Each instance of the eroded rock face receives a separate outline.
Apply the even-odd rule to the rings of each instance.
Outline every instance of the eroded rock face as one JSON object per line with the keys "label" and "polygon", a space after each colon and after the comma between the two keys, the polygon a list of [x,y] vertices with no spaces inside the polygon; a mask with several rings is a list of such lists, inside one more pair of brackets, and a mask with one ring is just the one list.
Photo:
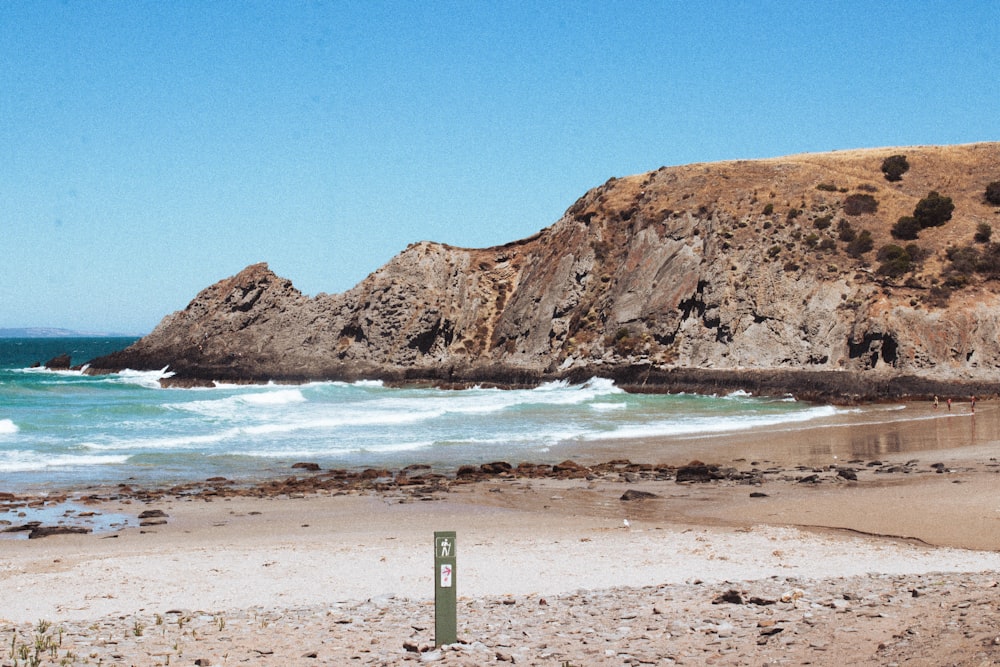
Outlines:
{"label": "eroded rock face", "polygon": [[[611,376],[637,386],[650,381],[671,385],[701,368],[700,381],[735,387],[721,378],[756,377],[750,384],[805,381],[805,387],[840,387],[848,394],[936,391],[933,383],[963,381],[988,394],[1000,363],[1000,301],[995,284],[972,275],[972,285],[941,299],[948,245],[970,244],[978,225],[999,219],[982,195],[986,183],[1000,173],[1000,143],[963,146],[872,150],[668,168],[605,183],[578,200],[558,222],[531,238],[491,249],[465,249],[427,242],[414,244],[347,293],[309,298],[259,263],[202,291],[185,309],[166,317],[154,331],[128,349],[92,362],[93,371],[170,366],[181,381],[219,380],[238,381],[384,378],[389,380],[482,381],[515,384],[553,377]],[[925,257],[912,272],[893,280],[877,274],[876,251],[893,240],[890,228],[933,188],[955,199],[955,217],[944,226],[923,230],[917,242]],[[900,183],[888,184],[879,171],[884,156],[905,152],[912,167]],[[844,210],[845,197],[860,190],[877,198],[878,212],[849,216]],[[843,226],[872,235],[873,250],[852,257]]]}

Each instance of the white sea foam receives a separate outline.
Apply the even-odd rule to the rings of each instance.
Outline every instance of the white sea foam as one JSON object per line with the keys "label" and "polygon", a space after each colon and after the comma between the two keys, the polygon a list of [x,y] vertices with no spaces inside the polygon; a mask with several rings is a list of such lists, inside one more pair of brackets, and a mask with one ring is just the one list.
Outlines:
{"label": "white sea foam", "polygon": [[208,417],[221,418],[244,417],[248,416],[247,411],[256,408],[267,408],[285,406],[308,401],[301,390],[297,388],[239,394],[222,398],[212,398],[204,400],[170,403],[167,407],[180,410],[194,412]]}
{"label": "white sea foam", "polygon": [[195,450],[216,444],[235,437],[239,435],[239,429],[231,428],[219,432],[199,435],[191,434],[158,437],[136,438],[114,438],[104,442],[96,442],[90,441],[81,443],[80,446],[89,450],[106,451],[127,451],[131,452],[152,451]]}
{"label": "white sea foam", "polygon": [[19,430],[18,426],[10,419],[0,419],[0,435],[9,435],[17,433]]}
{"label": "white sea foam", "polygon": [[627,407],[625,403],[606,403],[603,402],[599,403],[591,403],[589,406],[590,409],[597,412],[603,412],[625,410]]}
{"label": "white sea foam", "polygon": [[169,366],[166,366],[157,371],[138,371],[130,369],[125,369],[113,376],[108,377],[116,378],[119,382],[141,386],[147,388],[160,388],[159,380],[173,377],[174,373],[168,370]]}
{"label": "white sea foam", "polygon": [[267,405],[271,406],[280,405],[285,405],[304,402],[307,400],[299,389],[286,389],[282,390],[249,394],[237,397],[237,400],[241,401],[250,405]]}
{"label": "white sea foam", "polygon": [[833,416],[838,411],[832,406],[819,406],[801,411],[767,414],[732,416],[728,417],[704,416],[687,419],[656,420],[641,424],[629,424],[617,427],[610,431],[594,432],[585,435],[580,439],[589,440],[622,439],[637,439],[655,437],[708,434],[787,424],[793,424]]}
{"label": "white sea foam", "polygon": [[345,446],[333,447],[326,447],[318,446],[310,448],[299,447],[291,449],[268,449],[260,448],[243,451],[239,454],[252,457],[269,459],[280,458],[296,458],[300,459],[319,458],[336,458],[363,453],[381,454],[410,452],[432,447],[437,443],[426,440],[417,441],[389,441],[374,443],[356,443]]}
{"label": "white sea foam", "polygon": [[49,469],[68,468],[75,468],[125,463],[130,458],[126,455],[106,455],[102,456],[72,455],[66,454],[53,456],[31,451],[6,451],[0,453],[0,472],[8,473],[41,471]]}
{"label": "white sea foam", "polygon": [[731,392],[725,395],[724,398],[730,398],[734,399],[741,398],[751,398],[752,394],[744,390],[740,389]]}

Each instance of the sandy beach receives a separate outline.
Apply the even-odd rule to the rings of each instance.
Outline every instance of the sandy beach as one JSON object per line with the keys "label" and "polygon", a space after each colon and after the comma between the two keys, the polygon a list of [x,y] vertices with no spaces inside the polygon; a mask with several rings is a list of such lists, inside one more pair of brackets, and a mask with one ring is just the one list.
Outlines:
{"label": "sandy beach", "polygon": [[[659,458],[655,441],[621,446],[629,459],[598,448],[576,451],[576,466],[531,473],[531,467],[459,472],[393,471],[394,478],[338,485],[319,483],[240,489],[226,484],[152,493],[126,488],[70,491],[58,505],[77,508],[62,522],[82,526],[90,516],[128,516],[126,527],[28,540],[13,532],[0,542],[0,664],[183,665],[386,665],[426,662],[454,665],[837,664],[979,665],[1000,662],[1000,502],[997,498],[997,404],[980,404],[974,418],[956,411],[954,424],[934,420],[933,443],[918,419],[860,421],[749,435],[737,442],[723,436],[688,442],[670,462]],[[435,647],[432,538],[435,530],[457,531],[458,644]],[[26,521],[28,498],[4,497],[0,519],[10,528]],[[858,457],[857,448],[892,435],[893,446]],[[295,470],[295,480],[330,479],[326,471]]]}

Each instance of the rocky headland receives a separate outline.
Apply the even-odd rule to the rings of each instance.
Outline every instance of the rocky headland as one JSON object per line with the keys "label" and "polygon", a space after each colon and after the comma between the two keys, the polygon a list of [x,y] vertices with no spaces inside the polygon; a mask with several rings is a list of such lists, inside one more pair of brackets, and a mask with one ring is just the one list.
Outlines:
{"label": "rocky headland", "polygon": [[487,249],[464,249],[431,242],[415,243],[346,293],[306,296],[261,262],[205,289],[183,310],[167,316],[154,331],[125,350],[91,361],[89,373],[170,367],[173,383],[383,379],[392,382],[527,384],[558,378],[608,377],[631,390],[715,392],[733,390],[847,401],[957,393],[996,396],[1000,349],[1000,245],[990,240],[991,225],[1000,220],[1000,209],[991,195],[1000,176],[1000,142],[956,146],[871,149],[663,168],[644,174],[613,179],[581,196],[555,224],[526,239]]}

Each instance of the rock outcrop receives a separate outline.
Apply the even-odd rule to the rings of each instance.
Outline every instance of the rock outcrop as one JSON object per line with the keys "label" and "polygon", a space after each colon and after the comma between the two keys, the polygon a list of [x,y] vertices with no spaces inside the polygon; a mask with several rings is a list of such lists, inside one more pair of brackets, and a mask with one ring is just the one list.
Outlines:
{"label": "rock outcrop", "polygon": [[[554,225],[527,239],[488,249],[466,249],[428,242],[415,243],[348,292],[309,297],[259,263],[202,291],[184,310],[167,316],[153,332],[125,350],[91,362],[90,372],[171,367],[175,382],[354,379],[523,384],[550,378],[612,377],[627,386],[656,390],[747,390],[861,398],[938,392],[957,383],[976,393],[994,394],[1000,363],[1000,292],[989,271],[960,268],[955,250],[968,248],[986,258],[996,249],[981,239],[982,228],[1000,220],[998,209],[983,197],[987,184],[1000,178],[1000,144],[877,149],[673,167],[609,181],[585,194]],[[933,190],[952,199],[955,209],[949,222],[921,230],[915,242],[893,239],[893,226]],[[887,182],[879,168],[884,158],[905,153],[910,167],[899,182]],[[905,245],[910,260],[901,272],[885,268],[884,247]]]}

